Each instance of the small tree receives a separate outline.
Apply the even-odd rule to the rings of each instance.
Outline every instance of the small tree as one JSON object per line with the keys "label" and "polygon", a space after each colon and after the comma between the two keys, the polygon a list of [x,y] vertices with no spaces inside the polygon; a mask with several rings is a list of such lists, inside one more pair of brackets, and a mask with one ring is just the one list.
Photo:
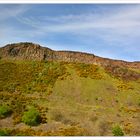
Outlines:
{"label": "small tree", "polygon": [[28,111],[24,112],[24,114],[22,118],[22,121],[26,124],[32,126],[38,125],[40,122],[40,117],[39,113],[36,109],[32,107],[32,109],[31,107]]}
{"label": "small tree", "polygon": [[112,132],[114,136],[124,136],[124,133],[122,129],[119,125],[115,125],[112,129]]}
{"label": "small tree", "polygon": [[2,105],[1,107],[0,105],[0,118],[4,118],[11,114],[12,111],[11,111],[10,107],[6,105]]}

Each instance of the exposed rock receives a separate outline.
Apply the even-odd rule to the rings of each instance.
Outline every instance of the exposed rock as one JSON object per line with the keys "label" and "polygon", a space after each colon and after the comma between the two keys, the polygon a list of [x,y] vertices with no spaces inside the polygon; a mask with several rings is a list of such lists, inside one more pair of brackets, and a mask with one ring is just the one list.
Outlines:
{"label": "exposed rock", "polygon": [[104,66],[104,67],[117,66],[125,67],[134,68],[140,69],[140,62],[128,62],[120,60],[114,60],[106,58],[103,58],[96,56],[92,54],[79,52],[69,51],[55,51],[50,49],[46,47],[41,47],[40,45],[26,42],[25,43],[21,43],[9,44],[1,48],[0,49],[0,57],[1,59],[5,59],[24,60],[36,60],[40,61],[43,60],[54,61],[52,60],[58,61],[73,62],[77,62],[91,64],[96,64]]}
{"label": "exposed rock", "polygon": [[0,55],[2,59],[8,59],[23,60],[41,60],[45,59],[46,56],[45,55],[46,49],[49,51],[52,51],[49,49],[45,48],[44,48],[37,44],[29,43],[25,42],[27,43],[25,43],[9,44],[0,49]]}

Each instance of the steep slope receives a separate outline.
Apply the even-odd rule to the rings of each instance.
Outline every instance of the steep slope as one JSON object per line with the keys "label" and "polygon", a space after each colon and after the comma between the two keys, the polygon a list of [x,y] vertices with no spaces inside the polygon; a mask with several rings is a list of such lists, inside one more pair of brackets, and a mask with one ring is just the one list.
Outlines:
{"label": "steep slope", "polygon": [[[52,136],[110,136],[114,135],[113,129],[118,135],[118,129],[115,129],[114,125],[118,125],[121,131],[127,136],[139,136],[140,134],[140,78],[139,62],[134,68],[134,63],[104,59],[90,54],[73,52],[54,51],[50,49],[41,47],[38,45],[27,43],[22,43],[20,44],[9,45],[1,49],[0,70],[0,135],[13,135]],[[29,126],[28,121],[31,121],[29,116],[31,115],[35,109],[39,112],[40,118],[37,126]],[[98,60],[95,63],[94,59]],[[91,60],[93,62],[89,64]]]}

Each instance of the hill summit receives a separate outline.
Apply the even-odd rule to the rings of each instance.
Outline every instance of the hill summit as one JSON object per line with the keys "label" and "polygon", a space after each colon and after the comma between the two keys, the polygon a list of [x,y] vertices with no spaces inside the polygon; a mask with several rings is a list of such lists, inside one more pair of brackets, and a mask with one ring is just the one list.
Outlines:
{"label": "hill summit", "polygon": [[80,52],[68,51],[56,51],[46,47],[43,47],[38,44],[36,44],[28,42],[23,42],[19,43],[9,44],[1,48],[0,49],[0,57],[1,59],[5,59],[24,60],[35,60],[39,61],[43,60],[52,61],[57,61],[72,62],[76,62],[90,64],[97,64],[103,66],[107,66],[114,65],[126,67],[136,68],[140,68],[140,62],[128,62],[120,60],[114,60],[106,58],[99,57],[92,54]]}

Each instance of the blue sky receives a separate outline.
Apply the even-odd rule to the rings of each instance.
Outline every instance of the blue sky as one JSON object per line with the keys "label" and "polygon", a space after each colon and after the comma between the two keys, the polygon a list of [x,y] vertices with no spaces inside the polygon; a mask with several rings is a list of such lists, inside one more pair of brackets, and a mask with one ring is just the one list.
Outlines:
{"label": "blue sky", "polygon": [[140,46],[140,5],[124,4],[60,4],[4,4],[0,4],[0,46],[10,43],[23,42],[32,42],[57,50],[69,50],[87,52],[103,57],[126,60],[129,61],[140,61],[140,52],[139,54]]}

